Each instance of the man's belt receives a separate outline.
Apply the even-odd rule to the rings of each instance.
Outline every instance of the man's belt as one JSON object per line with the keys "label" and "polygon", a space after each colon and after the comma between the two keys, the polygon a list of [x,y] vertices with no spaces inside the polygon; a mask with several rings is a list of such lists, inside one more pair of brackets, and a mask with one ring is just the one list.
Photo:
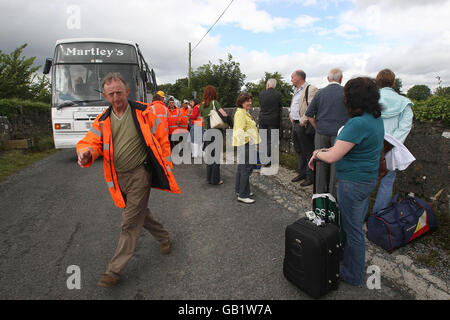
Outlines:
{"label": "man's belt", "polygon": [[293,123],[300,123],[300,121],[298,120],[293,120]]}

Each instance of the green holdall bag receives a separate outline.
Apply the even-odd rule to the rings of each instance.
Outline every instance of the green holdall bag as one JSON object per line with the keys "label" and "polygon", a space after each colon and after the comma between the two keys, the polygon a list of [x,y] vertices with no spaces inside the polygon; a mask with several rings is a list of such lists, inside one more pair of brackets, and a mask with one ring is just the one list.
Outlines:
{"label": "green holdall bag", "polygon": [[343,247],[345,240],[345,235],[341,223],[341,217],[338,204],[334,196],[330,193],[316,193],[316,183],[315,179],[316,167],[316,161],[314,161],[314,181],[312,201],[313,207],[313,211],[312,218],[316,217],[319,218],[326,223],[333,223],[338,227],[340,236],[340,243]]}

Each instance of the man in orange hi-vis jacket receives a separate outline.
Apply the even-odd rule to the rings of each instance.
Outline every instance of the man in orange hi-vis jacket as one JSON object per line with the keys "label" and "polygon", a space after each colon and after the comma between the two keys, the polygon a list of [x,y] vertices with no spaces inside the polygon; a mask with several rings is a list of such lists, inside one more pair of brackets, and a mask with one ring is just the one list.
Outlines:
{"label": "man in orange hi-vis jacket", "polygon": [[172,139],[172,135],[179,132],[179,128],[181,118],[181,114],[180,109],[177,108],[173,99],[169,99],[168,106],[168,121],[169,139],[172,150],[175,144],[175,143]]}
{"label": "man in orange hi-vis jacket", "polygon": [[181,130],[181,132],[188,132],[189,117],[191,111],[189,107],[189,102],[188,100],[184,100],[181,108],[180,109],[180,122],[179,127]]}
{"label": "man in orange hi-vis jacket", "polygon": [[[166,106],[163,101],[163,97],[157,93],[153,95],[152,103],[147,103],[139,101],[136,102],[149,106],[153,113],[162,121],[164,125],[167,129],[167,134],[169,133],[168,126],[168,110]],[[162,91],[158,91],[161,92],[162,94]]]}
{"label": "man in orange hi-vis jacket", "polygon": [[127,100],[130,90],[120,74],[116,73],[108,73],[103,82],[103,96],[112,105],[95,119],[91,129],[77,145],[78,164],[82,167],[89,167],[99,157],[103,155],[104,173],[109,191],[117,207],[123,208],[121,230],[118,245],[115,253],[109,264],[105,273],[98,282],[99,286],[110,288],[117,284],[121,273],[134,252],[142,227],[148,230],[160,244],[160,249],[163,254],[168,254],[172,250],[168,231],[153,216],[148,208],[149,193],[152,187],[174,193],[181,193],[171,169],[170,147],[167,134],[161,120],[146,106]]}

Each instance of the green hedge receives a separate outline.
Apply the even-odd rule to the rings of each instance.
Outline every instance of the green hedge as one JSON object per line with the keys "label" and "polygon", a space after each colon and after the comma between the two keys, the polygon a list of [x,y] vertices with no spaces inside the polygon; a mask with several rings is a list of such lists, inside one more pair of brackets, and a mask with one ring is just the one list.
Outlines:
{"label": "green hedge", "polygon": [[414,118],[420,122],[441,121],[448,127],[450,126],[450,97],[446,96],[433,96],[423,101],[414,101],[414,105],[412,109],[414,113]]}
{"label": "green hedge", "polygon": [[16,114],[20,114],[28,110],[40,113],[48,113],[51,109],[51,105],[46,103],[41,102],[37,102],[29,100],[13,99],[0,99],[0,116],[7,116],[9,119]]}

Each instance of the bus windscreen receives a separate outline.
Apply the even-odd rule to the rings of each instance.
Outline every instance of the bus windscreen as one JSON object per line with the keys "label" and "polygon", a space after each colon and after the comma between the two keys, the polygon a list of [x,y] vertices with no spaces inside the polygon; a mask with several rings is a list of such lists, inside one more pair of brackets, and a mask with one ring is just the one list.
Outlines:
{"label": "bus windscreen", "polygon": [[138,63],[136,49],[131,45],[111,43],[93,42],[92,43],[86,42],[81,43],[68,43],[57,45],[54,64],[71,63],[119,63],[136,64]]}
{"label": "bus windscreen", "polygon": [[108,73],[113,72],[120,73],[130,88],[129,100],[142,100],[143,96],[138,92],[141,85],[139,70],[137,65],[115,64],[60,64],[55,66],[53,85],[53,105],[57,108],[64,106],[69,106],[74,104],[81,106],[105,105],[107,103],[102,96],[102,83],[103,79]]}

